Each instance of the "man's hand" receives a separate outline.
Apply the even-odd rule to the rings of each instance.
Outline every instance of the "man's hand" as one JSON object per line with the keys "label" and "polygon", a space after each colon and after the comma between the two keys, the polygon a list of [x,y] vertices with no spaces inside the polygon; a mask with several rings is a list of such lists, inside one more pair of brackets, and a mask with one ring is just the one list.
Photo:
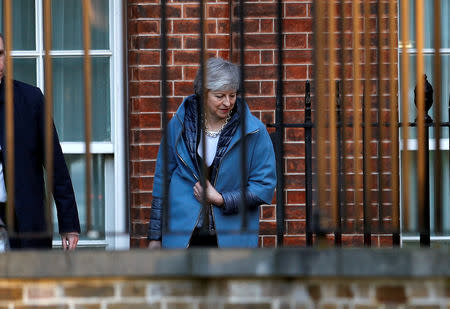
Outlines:
{"label": "man's hand", "polygon": [[69,250],[71,251],[76,249],[79,238],[79,234],[75,232],[71,232],[67,233],[61,234],[62,245],[64,250]]}
{"label": "man's hand", "polygon": [[156,240],[152,240],[149,242],[148,249],[161,249],[161,241]]}
{"label": "man's hand", "polygon": [[[206,181],[206,202],[220,207],[224,205],[224,201],[222,196],[211,184],[207,179]],[[196,199],[200,202],[202,202],[203,198],[203,189],[199,181],[194,185],[193,190],[193,192]]]}

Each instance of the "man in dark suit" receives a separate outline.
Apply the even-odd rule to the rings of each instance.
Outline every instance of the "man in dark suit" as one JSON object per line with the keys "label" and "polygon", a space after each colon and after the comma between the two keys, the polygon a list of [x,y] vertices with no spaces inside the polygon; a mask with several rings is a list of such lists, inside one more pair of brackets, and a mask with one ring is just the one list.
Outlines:
{"label": "man in dark suit", "polygon": [[[46,222],[44,177],[45,149],[45,112],[44,97],[39,88],[14,80],[13,85],[14,107],[14,173],[15,177],[14,216],[15,229],[18,236],[10,238],[11,248],[52,248],[52,237],[47,233],[50,222]],[[76,248],[79,237],[80,227],[76,202],[70,176],[63,155],[55,128],[53,127],[54,168],[53,177],[54,186],[53,193],[57,211],[59,231],[64,249],[72,250]],[[7,158],[5,104],[5,53],[3,37],[0,33],[0,143],[3,160],[0,170],[0,216],[5,221],[6,205],[7,201],[13,199],[5,191]]]}

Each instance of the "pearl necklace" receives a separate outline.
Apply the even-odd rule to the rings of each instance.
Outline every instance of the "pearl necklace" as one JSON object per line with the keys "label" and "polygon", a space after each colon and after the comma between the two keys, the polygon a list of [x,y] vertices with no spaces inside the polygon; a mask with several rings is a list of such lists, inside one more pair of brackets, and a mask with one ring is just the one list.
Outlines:
{"label": "pearl necklace", "polygon": [[207,124],[208,122],[206,116],[205,119],[205,125],[204,130],[206,135],[210,137],[215,138],[219,136],[221,132],[227,124],[229,121],[231,117],[231,113],[229,113],[225,121],[221,127],[218,131],[211,131],[207,128]]}

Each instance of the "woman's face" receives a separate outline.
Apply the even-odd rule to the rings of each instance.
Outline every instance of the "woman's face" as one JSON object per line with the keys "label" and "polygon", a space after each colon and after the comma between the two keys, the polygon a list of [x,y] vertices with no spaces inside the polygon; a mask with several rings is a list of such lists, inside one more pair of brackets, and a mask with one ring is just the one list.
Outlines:
{"label": "woman's face", "polygon": [[211,117],[216,118],[213,120],[221,120],[226,118],[231,110],[232,110],[234,106],[236,101],[237,95],[235,90],[225,91],[216,91],[208,90],[207,100],[206,105],[206,111]]}

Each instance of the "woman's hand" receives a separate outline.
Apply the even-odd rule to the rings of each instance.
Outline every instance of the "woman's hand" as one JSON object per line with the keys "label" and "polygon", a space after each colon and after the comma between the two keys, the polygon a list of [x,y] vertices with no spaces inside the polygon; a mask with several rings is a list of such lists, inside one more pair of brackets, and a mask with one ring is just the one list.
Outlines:
{"label": "woman's hand", "polygon": [[[206,202],[220,207],[224,205],[224,201],[222,196],[211,184],[207,179],[206,181]],[[203,189],[199,181],[194,185],[193,189],[193,193],[196,199],[200,202],[202,202],[203,198]]]}
{"label": "woman's hand", "polygon": [[149,242],[148,249],[161,249],[161,241],[156,240],[152,240]]}

